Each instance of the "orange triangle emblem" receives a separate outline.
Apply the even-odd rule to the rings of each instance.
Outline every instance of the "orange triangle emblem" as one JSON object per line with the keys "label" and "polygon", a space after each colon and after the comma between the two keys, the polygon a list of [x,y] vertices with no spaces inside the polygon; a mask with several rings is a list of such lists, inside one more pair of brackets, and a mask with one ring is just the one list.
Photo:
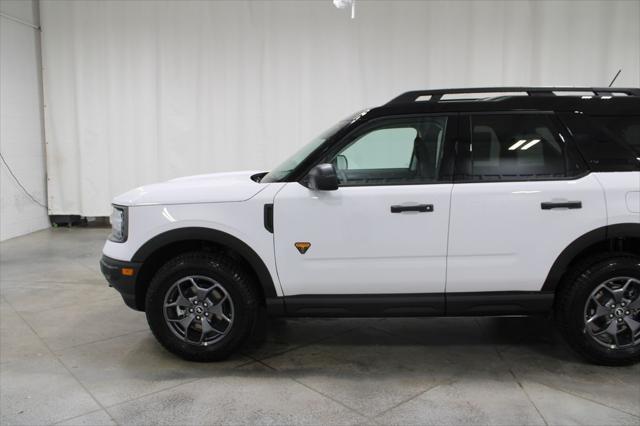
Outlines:
{"label": "orange triangle emblem", "polygon": [[300,254],[304,254],[307,252],[311,245],[309,242],[296,242],[294,245],[300,253]]}

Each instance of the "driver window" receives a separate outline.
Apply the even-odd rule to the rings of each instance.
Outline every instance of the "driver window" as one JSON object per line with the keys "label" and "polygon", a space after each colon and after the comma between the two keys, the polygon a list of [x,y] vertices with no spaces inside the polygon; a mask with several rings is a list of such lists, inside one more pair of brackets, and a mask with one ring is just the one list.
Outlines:
{"label": "driver window", "polygon": [[399,119],[376,126],[357,136],[333,158],[332,162],[337,172],[341,186],[380,185],[427,183],[437,181],[442,155],[447,117],[418,117],[409,119]]}

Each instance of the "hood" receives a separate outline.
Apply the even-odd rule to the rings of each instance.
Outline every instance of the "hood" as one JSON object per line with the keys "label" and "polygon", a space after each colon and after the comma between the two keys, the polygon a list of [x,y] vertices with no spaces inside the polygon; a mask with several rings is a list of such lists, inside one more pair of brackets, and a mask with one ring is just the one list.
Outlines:
{"label": "hood", "polygon": [[261,171],[244,171],[238,172],[205,174],[178,178],[165,182],[142,186],[113,198],[113,204],[128,206],[159,204],[178,204],[201,203],[234,202],[249,200],[268,185],[252,181],[251,176]]}

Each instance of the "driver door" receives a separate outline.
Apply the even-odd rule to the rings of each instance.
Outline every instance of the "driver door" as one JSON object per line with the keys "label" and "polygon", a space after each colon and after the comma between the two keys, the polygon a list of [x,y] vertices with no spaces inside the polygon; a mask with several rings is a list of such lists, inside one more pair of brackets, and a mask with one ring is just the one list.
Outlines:
{"label": "driver door", "polygon": [[316,295],[430,295],[431,305],[424,308],[430,313],[441,314],[444,306],[444,298],[449,210],[452,187],[450,146],[457,129],[457,116],[423,115],[374,120],[361,126],[345,138],[336,150],[323,161],[334,165],[340,181],[339,189],[332,191],[313,191],[297,182],[288,182],[274,198],[274,236],[277,270],[285,296]]}

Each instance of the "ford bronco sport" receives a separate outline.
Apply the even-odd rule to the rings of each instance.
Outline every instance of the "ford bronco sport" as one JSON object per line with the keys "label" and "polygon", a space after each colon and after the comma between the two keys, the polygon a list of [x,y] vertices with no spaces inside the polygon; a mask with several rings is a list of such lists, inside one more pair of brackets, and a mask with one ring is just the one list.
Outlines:
{"label": "ford bronco sport", "polygon": [[166,349],[186,359],[203,361],[224,359],[246,339],[261,312],[287,317],[346,317],[530,315],[551,314],[571,347],[592,362],[611,365],[631,364],[640,360],[640,88],[532,88],[522,87],[415,91],[402,94],[383,106],[363,111],[341,121],[270,172],[254,171],[201,175],[140,187],[113,199],[112,233],[104,247],[100,269],[130,307],[145,312],[152,332]]}

